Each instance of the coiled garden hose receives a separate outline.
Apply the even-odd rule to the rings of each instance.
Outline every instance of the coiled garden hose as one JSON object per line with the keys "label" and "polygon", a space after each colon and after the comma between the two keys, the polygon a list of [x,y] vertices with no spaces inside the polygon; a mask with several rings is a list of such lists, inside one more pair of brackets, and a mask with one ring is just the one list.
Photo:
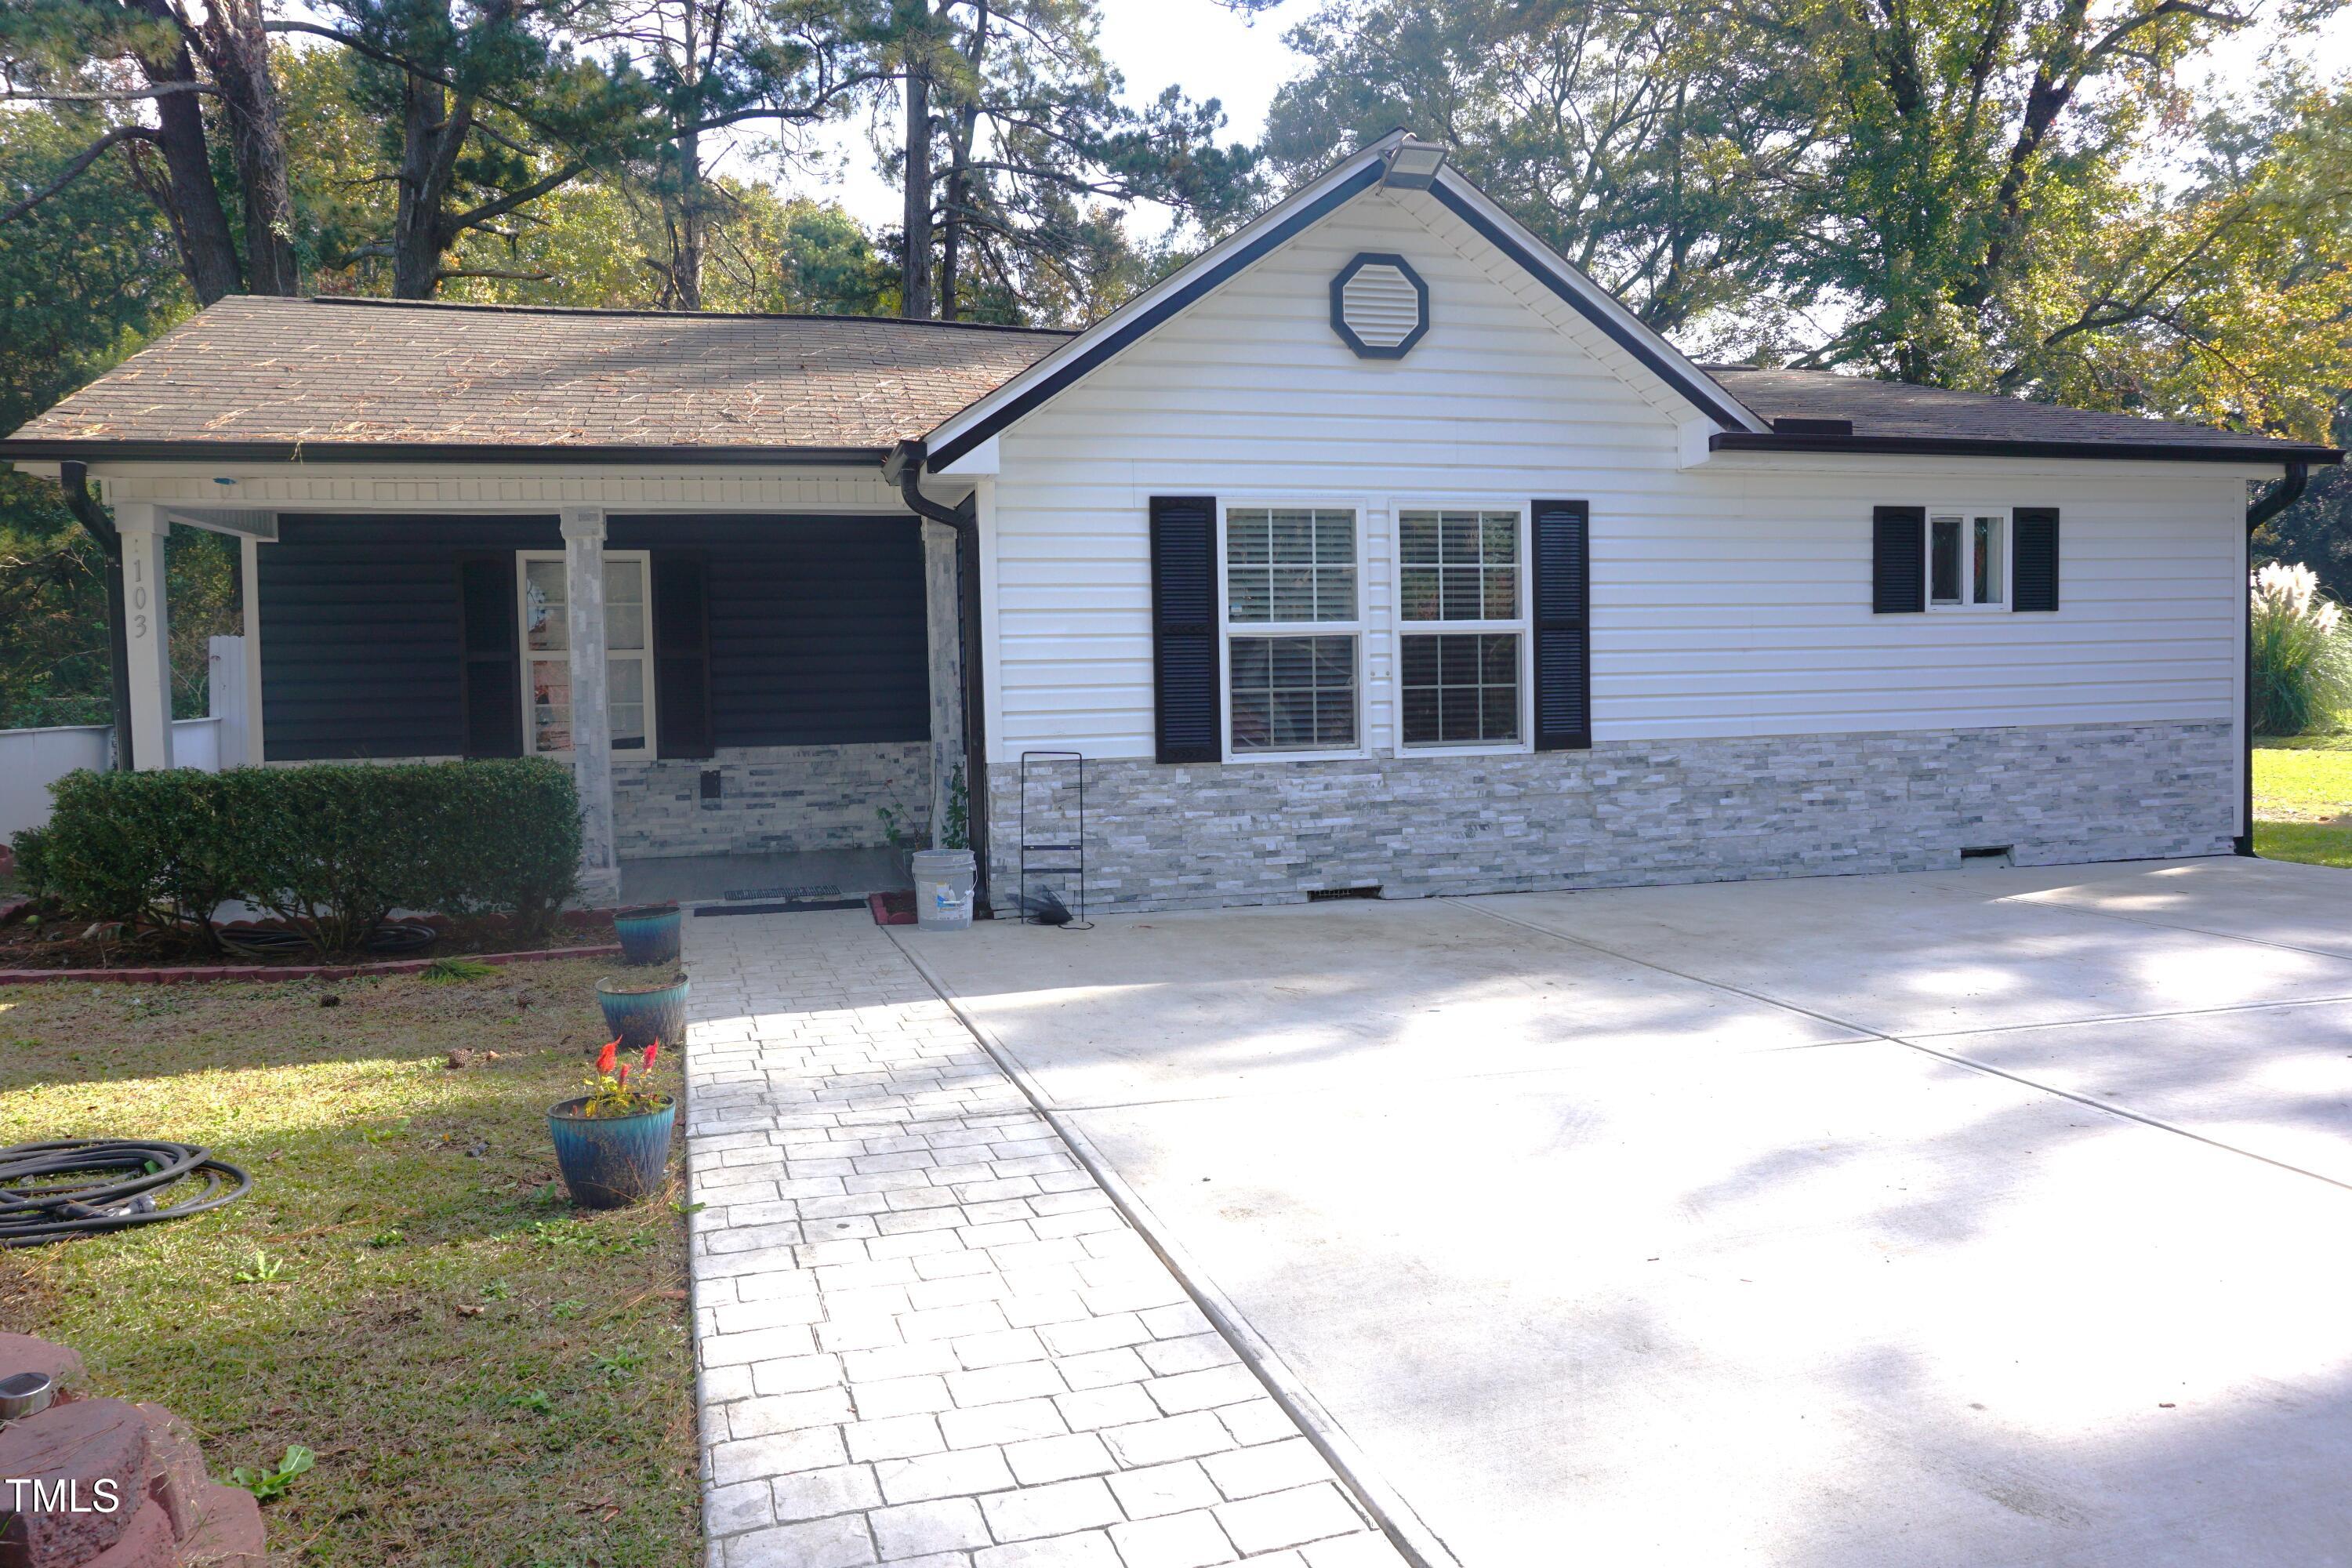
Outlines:
{"label": "coiled garden hose", "polygon": [[[63,1140],[0,1148],[0,1247],[31,1246],[191,1215],[225,1205],[249,1192],[252,1181],[245,1170],[213,1158],[209,1149],[170,1142],[134,1140]],[[165,1190],[187,1183],[174,1196]]]}

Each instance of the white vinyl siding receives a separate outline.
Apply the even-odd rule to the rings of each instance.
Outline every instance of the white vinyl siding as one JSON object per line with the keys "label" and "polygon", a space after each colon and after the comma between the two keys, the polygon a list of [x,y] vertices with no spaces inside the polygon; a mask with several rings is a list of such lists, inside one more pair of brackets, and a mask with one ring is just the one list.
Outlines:
{"label": "white vinyl siding", "polygon": [[[1154,493],[1307,504],[1361,496],[1363,746],[1375,753],[1402,749],[1395,715],[1396,512],[1423,506],[1522,508],[1538,496],[1591,502],[1592,708],[1595,741],[2227,718],[2234,712],[2244,476],[2201,466],[1947,458],[1718,457],[1683,470],[1676,426],[1691,413],[1444,209],[1421,195],[1355,201],[1004,432],[988,507],[988,613],[996,629],[989,731],[993,757],[1064,745],[1106,759],[1152,755],[1153,682],[1147,505]],[[2057,614],[1872,615],[1872,509],[1920,497],[1963,498],[1970,508],[2057,507],[2063,515],[2063,605]],[[1402,362],[1359,359],[1328,328],[1330,278],[1362,251],[1402,253],[1432,289],[1432,330]]]}

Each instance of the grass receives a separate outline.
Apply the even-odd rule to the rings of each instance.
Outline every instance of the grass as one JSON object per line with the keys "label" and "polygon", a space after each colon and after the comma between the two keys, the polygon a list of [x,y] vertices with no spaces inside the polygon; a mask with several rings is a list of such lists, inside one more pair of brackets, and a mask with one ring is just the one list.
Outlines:
{"label": "grass", "polygon": [[2267,858],[2352,868],[2352,733],[2340,732],[2285,739],[2257,739],[2254,754],[2255,824],[2255,852]]}
{"label": "grass", "polygon": [[[75,1136],[145,1135],[205,1143],[254,1175],[255,1191],[226,1210],[121,1235],[0,1254],[0,1322],[79,1346],[97,1391],[167,1405],[195,1425],[214,1475],[274,1468],[292,1445],[315,1450],[317,1462],[265,1508],[275,1563],[680,1568],[701,1559],[682,1221],[677,1189],[633,1210],[576,1214],[561,1196],[543,1111],[577,1090],[601,1032],[592,991],[602,960],[514,966],[487,977],[431,983],[416,977],[237,985],[42,984],[0,993],[0,1144]],[[456,1047],[477,1053],[462,1069],[447,1065]]]}

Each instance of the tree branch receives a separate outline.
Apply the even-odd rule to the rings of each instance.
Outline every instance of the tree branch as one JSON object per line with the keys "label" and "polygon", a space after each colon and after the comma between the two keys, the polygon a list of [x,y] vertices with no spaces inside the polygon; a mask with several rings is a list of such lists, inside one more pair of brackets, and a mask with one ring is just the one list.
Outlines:
{"label": "tree branch", "polygon": [[551,174],[497,199],[450,219],[447,227],[453,239],[458,234],[521,206],[585,173],[591,165],[584,162],[573,162]]}
{"label": "tree branch", "polygon": [[0,226],[13,222],[63,189],[84,172],[110,147],[124,142],[154,142],[160,140],[156,132],[145,126],[130,125],[110,131],[72,160],[62,173],[49,184],[0,213]]}

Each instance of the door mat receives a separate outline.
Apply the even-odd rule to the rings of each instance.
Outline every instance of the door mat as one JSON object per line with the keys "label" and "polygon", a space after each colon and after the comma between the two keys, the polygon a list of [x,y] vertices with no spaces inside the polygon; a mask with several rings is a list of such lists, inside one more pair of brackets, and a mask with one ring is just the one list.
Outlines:
{"label": "door mat", "polygon": [[845,898],[834,900],[814,900],[803,901],[711,904],[695,905],[692,913],[698,918],[855,910],[865,906],[862,900]]}
{"label": "door mat", "polygon": [[729,901],[780,900],[796,900],[816,899],[839,899],[842,895],[841,888],[833,884],[812,885],[728,890],[723,897]]}
{"label": "door mat", "polygon": [[914,893],[910,889],[869,894],[866,900],[876,923],[884,926],[918,924]]}

